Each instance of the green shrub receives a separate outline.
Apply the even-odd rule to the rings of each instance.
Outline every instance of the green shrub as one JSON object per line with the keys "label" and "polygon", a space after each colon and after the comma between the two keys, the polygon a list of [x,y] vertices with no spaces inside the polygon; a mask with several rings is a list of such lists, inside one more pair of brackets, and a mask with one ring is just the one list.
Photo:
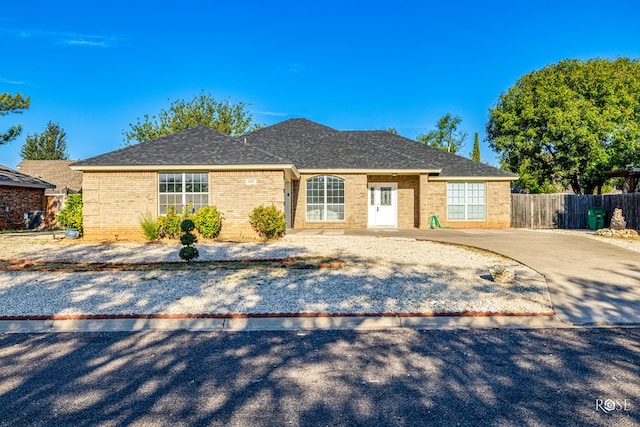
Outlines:
{"label": "green shrub", "polygon": [[198,210],[195,214],[194,222],[197,230],[203,238],[214,238],[219,234],[222,223],[222,214],[213,206],[207,206]]}
{"label": "green shrub", "polygon": [[180,227],[184,234],[180,238],[181,243],[185,246],[180,250],[179,254],[180,258],[190,263],[194,259],[199,257],[199,253],[198,249],[193,246],[197,241],[197,237],[192,233],[195,227],[193,220],[187,219],[182,221]]}
{"label": "green shrub", "polygon": [[279,210],[274,206],[266,207],[262,205],[253,210],[252,214],[250,216],[250,222],[252,226],[258,233],[262,237],[268,239],[272,239],[280,236],[284,233],[286,226],[285,216],[283,212]]}
{"label": "green shrub", "polygon": [[177,238],[180,232],[180,226],[182,219],[176,212],[174,206],[170,205],[167,210],[167,214],[158,218],[158,234],[160,238],[168,238],[172,239]]}
{"label": "green shrub", "polygon": [[144,235],[146,239],[151,241],[158,240],[159,236],[159,222],[153,219],[150,213],[148,212],[145,214],[140,216],[139,222],[143,230]]}
{"label": "green shrub", "polygon": [[82,194],[74,194],[69,196],[64,208],[57,216],[56,219],[59,225],[66,228],[77,228],[80,235],[82,235],[83,221],[83,207]]}

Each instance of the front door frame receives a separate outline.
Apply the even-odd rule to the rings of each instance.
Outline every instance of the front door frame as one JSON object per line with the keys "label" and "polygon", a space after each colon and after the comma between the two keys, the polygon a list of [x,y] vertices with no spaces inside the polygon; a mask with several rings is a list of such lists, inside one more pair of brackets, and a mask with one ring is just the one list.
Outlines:
{"label": "front door frame", "polygon": [[[398,182],[369,182],[367,195],[368,215],[368,227],[397,227],[398,213]],[[391,189],[390,199],[391,205],[384,205],[382,199],[382,189],[390,189]]]}
{"label": "front door frame", "polygon": [[285,211],[286,229],[288,230],[292,228],[292,220],[291,216],[292,212],[291,206],[291,202],[292,182],[290,181],[285,181],[284,186],[284,203]]}

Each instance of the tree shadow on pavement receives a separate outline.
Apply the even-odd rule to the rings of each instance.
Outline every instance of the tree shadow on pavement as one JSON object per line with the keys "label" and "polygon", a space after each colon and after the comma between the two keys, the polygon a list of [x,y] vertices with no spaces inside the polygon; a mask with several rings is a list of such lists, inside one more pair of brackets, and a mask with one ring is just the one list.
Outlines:
{"label": "tree shadow on pavement", "polygon": [[[480,330],[357,332],[350,331],[203,333],[184,332],[19,334],[0,335],[0,426],[29,425],[181,425],[250,426],[324,425],[347,426],[499,425],[637,425],[640,421],[640,379],[637,368],[640,364],[640,331],[615,329],[513,330]],[[603,403],[608,399],[618,405],[607,412]]]}

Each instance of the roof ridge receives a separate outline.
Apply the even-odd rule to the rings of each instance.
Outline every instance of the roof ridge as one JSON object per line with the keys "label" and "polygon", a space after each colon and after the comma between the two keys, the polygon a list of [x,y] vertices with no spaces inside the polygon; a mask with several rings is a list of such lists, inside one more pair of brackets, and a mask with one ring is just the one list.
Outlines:
{"label": "roof ridge", "polygon": [[[375,141],[370,140],[369,143],[393,152],[400,155],[405,158],[409,160],[415,160],[415,158],[403,152],[396,149],[392,146],[390,147],[379,143]],[[414,142],[420,144],[420,142],[412,140],[408,138],[396,134],[392,134],[384,130],[358,130],[356,131],[341,131],[347,133],[379,133],[383,132],[387,133],[393,137],[398,137],[410,142]],[[442,167],[436,166],[427,162],[427,166],[431,167],[435,167],[441,171]]]}
{"label": "roof ridge", "polygon": [[239,138],[251,135],[255,135],[274,128],[286,128],[286,126],[295,123],[303,123],[307,125],[313,125],[313,126],[326,129],[336,133],[341,133],[342,131],[336,129],[326,125],[305,118],[299,117],[293,117],[280,122],[275,123],[271,125],[265,126],[255,130],[248,132],[237,137]]}

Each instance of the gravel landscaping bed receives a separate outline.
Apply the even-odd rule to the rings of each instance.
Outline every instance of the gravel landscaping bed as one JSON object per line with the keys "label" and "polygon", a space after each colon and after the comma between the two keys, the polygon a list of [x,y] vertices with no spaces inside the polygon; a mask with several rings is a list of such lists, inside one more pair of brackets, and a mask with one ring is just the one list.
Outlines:
{"label": "gravel landscaping bed", "polygon": [[[273,243],[199,243],[200,260],[248,260],[311,256],[334,257],[345,260],[341,268],[304,270],[258,267],[188,271],[54,272],[0,271],[0,316],[37,315],[142,314],[197,314],[338,313],[461,313],[465,312],[513,314],[526,313],[540,314],[552,312],[546,281],[541,275],[520,264],[493,254],[444,244],[393,238],[294,235]],[[137,262],[179,261],[179,243],[129,243],[95,244],[60,242],[53,243],[50,235],[28,237],[3,234],[0,238],[0,259],[20,258],[36,261],[93,262]],[[495,264],[507,265],[516,272],[516,281],[512,284],[497,284],[490,279],[488,269]]]}

